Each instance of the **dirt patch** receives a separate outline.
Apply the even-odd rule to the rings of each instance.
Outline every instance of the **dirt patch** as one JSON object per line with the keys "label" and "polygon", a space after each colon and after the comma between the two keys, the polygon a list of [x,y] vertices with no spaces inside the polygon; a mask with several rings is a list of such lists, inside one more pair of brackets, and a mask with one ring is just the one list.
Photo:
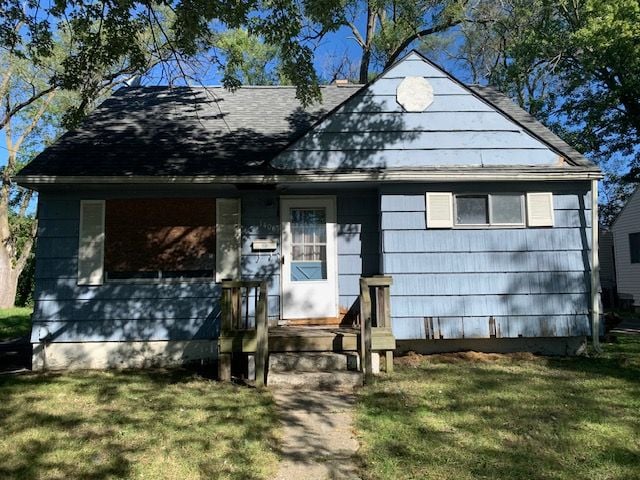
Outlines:
{"label": "dirt patch", "polygon": [[472,351],[423,355],[410,351],[405,356],[395,358],[395,363],[398,365],[416,368],[425,362],[450,363],[464,362],[473,363],[489,363],[511,361],[535,361],[540,359],[540,357],[528,352],[500,353],[487,353]]}

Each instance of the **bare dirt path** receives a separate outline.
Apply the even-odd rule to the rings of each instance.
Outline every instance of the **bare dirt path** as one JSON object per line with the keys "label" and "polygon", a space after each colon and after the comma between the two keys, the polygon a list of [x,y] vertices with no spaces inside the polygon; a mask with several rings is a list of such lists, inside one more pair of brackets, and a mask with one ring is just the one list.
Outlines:
{"label": "bare dirt path", "polygon": [[282,461],[275,480],[291,480],[358,479],[354,456],[359,446],[353,432],[353,409],[355,402],[354,393],[279,389],[273,393],[283,425],[282,431],[281,452]]}

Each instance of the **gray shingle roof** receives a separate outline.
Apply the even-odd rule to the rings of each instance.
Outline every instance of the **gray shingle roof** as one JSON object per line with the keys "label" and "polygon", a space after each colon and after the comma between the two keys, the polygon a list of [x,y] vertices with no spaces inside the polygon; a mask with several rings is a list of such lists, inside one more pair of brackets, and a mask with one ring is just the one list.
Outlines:
{"label": "gray shingle roof", "polygon": [[232,93],[220,87],[195,88],[191,87],[137,87],[120,89],[96,109],[79,128],[68,132],[34,159],[18,175],[60,176],[181,175],[216,175],[254,173],[264,173],[269,160],[290,142],[307,131],[314,122],[352,95],[360,86],[322,86],[322,102],[304,110],[295,96],[295,87],[243,87]]}

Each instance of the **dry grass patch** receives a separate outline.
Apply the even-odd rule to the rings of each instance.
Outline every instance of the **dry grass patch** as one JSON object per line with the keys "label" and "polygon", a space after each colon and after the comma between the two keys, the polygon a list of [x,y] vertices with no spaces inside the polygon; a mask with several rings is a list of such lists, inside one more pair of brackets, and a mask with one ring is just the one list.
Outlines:
{"label": "dry grass patch", "polygon": [[277,421],[272,400],[268,393],[212,381],[184,370],[167,371],[81,372],[59,375],[29,375],[14,377],[0,377],[0,479],[99,479],[132,478],[175,479],[261,479],[271,477],[278,460],[272,449]]}
{"label": "dry grass patch", "polygon": [[362,476],[367,479],[453,479],[458,480],[483,478],[536,479],[640,479],[640,337],[621,337],[620,344],[608,345],[604,354],[590,358],[551,358],[520,354],[502,355],[467,353],[428,356],[410,355],[399,360],[395,374],[366,387],[360,394],[357,419],[357,427],[361,443]]}

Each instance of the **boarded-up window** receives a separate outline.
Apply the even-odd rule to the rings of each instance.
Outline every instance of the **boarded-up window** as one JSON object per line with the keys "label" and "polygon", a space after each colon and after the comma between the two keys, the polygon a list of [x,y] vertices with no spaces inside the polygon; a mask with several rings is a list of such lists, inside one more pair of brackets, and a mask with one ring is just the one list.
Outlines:
{"label": "boarded-up window", "polygon": [[106,205],[105,228],[105,269],[108,279],[136,278],[167,278],[196,277],[211,278],[215,270],[215,199],[181,199],[127,199],[107,200]]}

